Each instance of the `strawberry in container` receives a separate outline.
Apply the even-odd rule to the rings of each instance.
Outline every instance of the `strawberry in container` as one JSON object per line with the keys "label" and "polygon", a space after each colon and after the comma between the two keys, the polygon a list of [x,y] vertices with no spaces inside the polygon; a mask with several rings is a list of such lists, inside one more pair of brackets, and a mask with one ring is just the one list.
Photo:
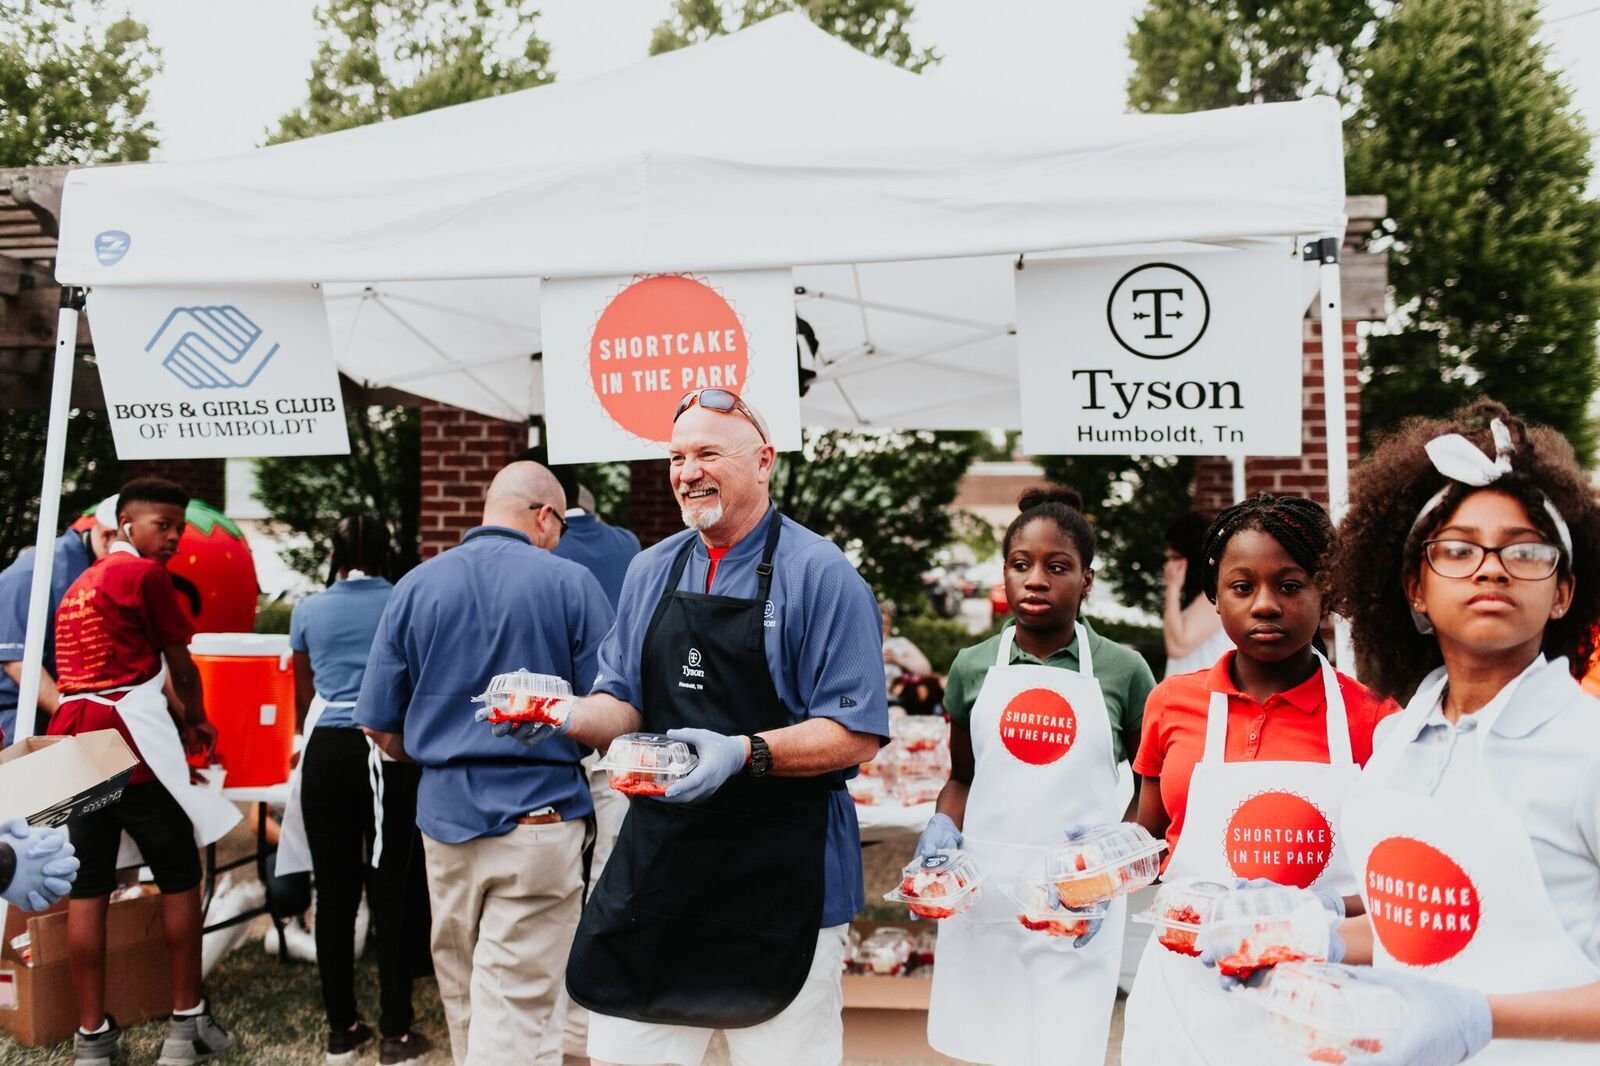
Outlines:
{"label": "strawberry in container", "polygon": [[1232,892],[1232,886],[1218,882],[1190,878],[1171,881],[1161,885],[1150,908],[1133,917],[1133,921],[1156,926],[1157,939],[1168,951],[1193,957],[1199,956],[1198,936],[1216,900]]}
{"label": "strawberry in container", "polygon": [[904,806],[912,806],[936,801],[947,780],[946,776],[908,775],[903,772],[894,781],[893,793]]}
{"label": "strawberry in container", "polygon": [[943,919],[965,911],[977,901],[980,884],[986,874],[976,857],[962,851],[940,851],[903,867],[901,883],[882,897],[887,901],[905,903],[914,915],[922,918]]}
{"label": "strawberry in container", "polygon": [[1104,905],[1100,904],[1082,908],[1066,908],[1052,884],[1037,882],[1012,882],[1006,886],[1006,892],[1017,908],[1017,920],[1026,929],[1057,938],[1077,938],[1088,933],[1092,922],[1104,915]]}
{"label": "strawberry in container", "polygon": [[950,723],[941,717],[927,716],[905,716],[892,719],[890,723],[891,740],[904,753],[929,752],[942,748],[949,749]]}
{"label": "strawberry in container", "polygon": [[935,961],[936,945],[936,933],[934,928],[926,928],[915,937],[915,953],[913,957],[915,963],[919,970],[926,970],[932,967]]}
{"label": "strawberry in container", "polygon": [[1069,831],[1066,843],[1051,850],[1047,856],[1047,880],[1054,885],[1064,905],[1079,908],[1103,903],[1152,884],[1159,870],[1159,854],[1166,842],[1154,839],[1142,826],[1132,823],[1115,823],[1087,829]]}
{"label": "strawberry in container", "polygon": [[1392,988],[1355,981],[1348,967],[1322,963],[1291,963],[1276,967],[1251,994],[1267,1012],[1269,1035],[1316,1063],[1345,1064],[1379,1052],[1402,1030],[1410,1010],[1402,996]]}
{"label": "strawberry in container", "polygon": [[1216,901],[1197,937],[1197,946],[1216,960],[1219,973],[1244,981],[1260,970],[1291,962],[1326,960],[1330,947],[1332,922],[1328,911],[1313,892],[1298,888],[1274,885],[1231,890]]}
{"label": "strawberry in container", "polygon": [[882,805],[888,797],[888,790],[882,778],[877,776],[860,776],[847,780],[846,787],[854,803],[863,806],[873,806]]}
{"label": "strawberry in container", "polygon": [[664,796],[672,783],[689,774],[698,763],[698,757],[689,744],[660,734],[630,733],[619,736],[613,740],[604,757],[595,766],[608,771],[610,788],[631,796]]}
{"label": "strawberry in container", "polygon": [[564,725],[574,697],[569,683],[563,678],[520,669],[514,672],[496,675],[482,694],[474,698],[474,702],[484,703],[489,710],[485,720],[492,724],[508,722],[523,724],[528,723],[558,727]]}
{"label": "strawberry in container", "polygon": [[904,974],[909,966],[915,953],[915,941],[905,928],[885,926],[876,930],[863,940],[857,956],[863,961],[865,972],[882,976],[896,976]]}

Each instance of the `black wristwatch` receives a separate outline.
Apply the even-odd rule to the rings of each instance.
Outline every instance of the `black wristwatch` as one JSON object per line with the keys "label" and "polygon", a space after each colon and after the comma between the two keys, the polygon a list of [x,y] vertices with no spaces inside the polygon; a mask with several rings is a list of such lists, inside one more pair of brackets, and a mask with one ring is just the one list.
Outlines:
{"label": "black wristwatch", "polygon": [[751,777],[762,777],[767,775],[771,768],[772,760],[771,751],[764,739],[758,735],[752,734],[747,736],[750,746],[750,758],[746,768]]}

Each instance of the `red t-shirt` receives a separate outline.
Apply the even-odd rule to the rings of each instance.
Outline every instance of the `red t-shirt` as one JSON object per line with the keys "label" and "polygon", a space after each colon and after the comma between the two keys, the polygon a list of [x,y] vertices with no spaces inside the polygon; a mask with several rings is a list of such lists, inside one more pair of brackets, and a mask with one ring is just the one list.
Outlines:
{"label": "red t-shirt", "polygon": [[731,551],[731,546],[727,547],[708,547],[709,563],[706,582],[706,593],[710,592],[716,571],[720,562]]}
{"label": "red t-shirt", "polygon": [[[1142,777],[1159,777],[1162,803],[1169,816],[1167,858],[1176,849],[1184,824],[1191,776],[1203,753],[1211,691],[1226,692],[1229,702],[1224,761],[1300,761],[1327,764],[1326,702],[1320,670],[1290,690],[1270,696],[1263,705],[1238,689],[1231,680],[1231,664],[1237,651],[1229,651],[1209,669],[1167,678],[1154,689],[1146,703],[1140,748],[1132,762],[1132,770]],[[1381,699],[1355,680],[1336,672],[1346,710],[1353,758],[1361,766],[1371,757],[1373,732],[1379,720],[1400,709],[1392,699]]]}

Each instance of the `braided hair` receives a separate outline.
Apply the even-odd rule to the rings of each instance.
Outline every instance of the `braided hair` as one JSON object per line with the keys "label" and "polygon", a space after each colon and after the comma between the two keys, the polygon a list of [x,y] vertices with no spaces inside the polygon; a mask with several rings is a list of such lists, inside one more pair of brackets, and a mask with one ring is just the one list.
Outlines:
{"label": "braided hair", "polygon": [[1314,575],[1321,565],[1333,538],[1333,528],[1325,509],[1314,501],[1299,496],[1276,496],[1262,492],[1221,512],[1208,529],[1202,544],[1203,592],[1212,602],[1216,602],[1219,568],[1226,546],[1236,533],[1246,530],[1258,531],[1274,538],[1307,573]]}
{"label": "braided hair", "polygon": [[383,520],[367,514],[353,513],[339,519],[332,534],[332,553],[328,583],[332,585],[340,571],[359,569],[371,576],[382,576],[387,568],[390,550],[390,533]]}
{"label": "braided hair", "polygon": [[1046,519],[1055,522],[1061,532],[1069,538],[1077,549],[1082,567],[1086,570],[1092,568],[1096,544],[1096,533],[1082,512],[1082,499],[1079,493],[1069,488],[1055,487],[1034,487],[1023,491],[1018,502],[1020,512],[1007,529],[1003,539],[1002,555],[1009,555],[1014,540],[1019,531],[1036,520]]}

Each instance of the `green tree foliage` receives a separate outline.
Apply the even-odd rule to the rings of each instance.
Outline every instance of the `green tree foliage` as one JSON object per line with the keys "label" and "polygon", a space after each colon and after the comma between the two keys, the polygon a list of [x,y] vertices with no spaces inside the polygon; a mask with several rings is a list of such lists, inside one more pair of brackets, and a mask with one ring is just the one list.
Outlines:
{"label": "green tree foliage", "polygon": [[308,83],[308,103],[283,117],[272,142],[288,141],[414,114],[547,83],[554,79],[548,68],[549,48],[533,31],[538,12],[523,0],[328,0],[316,13],[322,36]]}
{"label": "green tree foliage", "polygon": [[1431,0],[1401,4],[1381,26],[1364,58],[1358,109],[1349,129],[1350,187],[1387,194],[1389,213],[1378,234],[1391,240],[1390,279],[1401,315],[1397,328],[1369,337],[1362,414],[1365,431],[1379,430],[1410,414],[1444,414],[1471,395],[1486,392],[1526,418],[1561,429],[1587,459],[1596,441],[1586,408],[1597,387],[1596,322],[1600,317],[1600,202],[1584,196],[1592,171],[1589,134],[1559,76],[1549,68],[1549,49],[1534,38],[1540,28],[1534,0]]}
{"label": "green tree foliage", "polygon": [[656,27],[649,48],[654,56],[750,26],[779,13],[798,9],[816,25],[868,55],[885,59],[914,72],[939,62],[932,48],[918,49],[911,40],[909,25],[913,15],[914,0],[674,0],[672,15]]}
{"label": "green tree foliage", "polygon": [[[41,409],[0,411],[0,567],[7,565],[24,549],[34,545],[37,529],[48,413]],[[91,407],[71,411],[58,524],[63,528],[79,515],[118,489],[122,482],[109,423],[104,409]]]}
{"label": "green tree foliage", "polygon": [[929,566],[932,553],[952,540],[952,522],[950,510],[960,481],[977,450],[979,434],[962,432],[899,431],[858,433],[806,430],[799,455],[781,455],[771,483],[773,498],[783,513],[838,545],[856,562],[859,570],[876,592],[904,605],[919,602],[921,573]]}
{"label": "green tree foliage", "polygon": [[1149,112],[1182,112],[1297,99],[1317,89],[1337,92],[1342,84],[1341,69],[1359,38],[1373,20],[1376,0],[1278,0],[1271,2],[1232,0],[1148,0],[1127,40],[1135,69],[1128,86],[1129,103],[1135,110]]}

